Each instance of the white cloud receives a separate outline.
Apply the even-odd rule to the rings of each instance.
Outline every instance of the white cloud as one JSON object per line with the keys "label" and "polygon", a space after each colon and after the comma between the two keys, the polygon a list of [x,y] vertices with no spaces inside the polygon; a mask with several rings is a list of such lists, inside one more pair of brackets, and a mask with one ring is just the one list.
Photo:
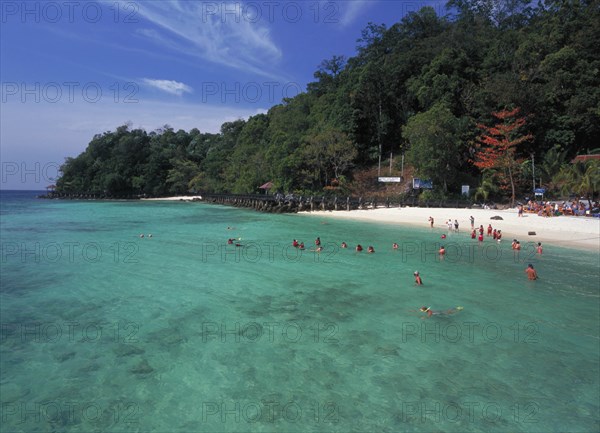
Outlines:
{"label": "white cloud", "polygon": [[361,14],[365,9],[374,3],[374,1],[364,0],[354,0],[350,1],[341,1],[337,3],[341,10],[342,14],[339,22],[342,27],[346,27],[353,23]]}
{"label": "white cloud", "polygon": [[146,84],[150,86],[173,95],[181,96],[184,93],[192,93],[193,89],[189,86],[183,83],[172,80],[165,80],[144,78],[141,80]]}
{"label": "white cloud", "polygon": [[267,70],[281,59],[282,52],[272,39],[269,29],[265,25],[245,17],[241,2],[205,2],[171,0],[138,3],[140,16],[157,27],[152,29],[138,29],[137,34],[180,54],[198,58],[220,65],[272,78],[281,78]]}

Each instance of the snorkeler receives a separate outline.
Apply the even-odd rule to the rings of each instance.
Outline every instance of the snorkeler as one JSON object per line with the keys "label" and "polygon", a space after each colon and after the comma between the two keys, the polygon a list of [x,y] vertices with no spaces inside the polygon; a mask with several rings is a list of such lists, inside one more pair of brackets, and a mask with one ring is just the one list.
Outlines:
{"label": "snorkeler", "polygon": [[460,306],[443,311],[439,310],[433,310],[429,307],[424,306],[419,309],[422,312],[427,313],[427,316],[430,317],[433,315],[448,315],[453,314],[464,309]]}

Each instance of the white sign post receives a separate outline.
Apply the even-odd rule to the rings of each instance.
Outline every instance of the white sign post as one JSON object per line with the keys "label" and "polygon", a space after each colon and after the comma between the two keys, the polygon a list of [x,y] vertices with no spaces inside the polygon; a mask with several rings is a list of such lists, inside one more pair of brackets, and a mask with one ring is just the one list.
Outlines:
{"label": "white sign post", "polygon": [[402,182],[401,177],[378,177],[378,181],[380,182],[391,183],[398,183]]}

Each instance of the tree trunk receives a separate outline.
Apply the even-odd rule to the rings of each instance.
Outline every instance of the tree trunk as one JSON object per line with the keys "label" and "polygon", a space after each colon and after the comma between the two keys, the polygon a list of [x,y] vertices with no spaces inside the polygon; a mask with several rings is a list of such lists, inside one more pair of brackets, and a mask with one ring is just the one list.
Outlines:
{"label": "tree trunk", "polygon": [[516,192],[515,194],[515,187],[512,172],[510,165],[509,164],[508,169],[509,177],[511,186],[511,190],[512,194],[511,199],[511,208],[514,207],[515,201]]}

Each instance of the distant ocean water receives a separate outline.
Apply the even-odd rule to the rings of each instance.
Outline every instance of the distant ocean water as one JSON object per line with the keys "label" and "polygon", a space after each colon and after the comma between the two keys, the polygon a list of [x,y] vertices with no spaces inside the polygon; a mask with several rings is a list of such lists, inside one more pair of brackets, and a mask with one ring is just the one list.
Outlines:
{"label": "distant ocean water", "polygon": [[[38,200],[35,192],[0,191],[1,270],[0,275],[0,389],[2,431],[127,432],[341,432],[364,431],[391,432],[599,432],[600,287],[599,254],[546,245],[541,258],[529,244],[516,258],[508,241],[478,245],[465,232],[440,240],[442,231],[310,218],[299,215],[273,215],[200,203],[117,201],[102,202]],[[304,241],[309,249],[318,235],[326,248],[321,254],[291,248],[292,239]],[[464,310],[423,320],[421,305],[443,311],[460,305]],[[532,262],[541,279],[528,282],[523,269]],[[375,246],[376,254],[354,253],[356,243]],[[414,286],[412,272],[420,270],[425,286]],[[441,261],[436,253],[441,241],[447,246],[447,257]],[[336,246],[344,240],[351,246],[345,251]],[[229,237],[242,246],[226,244]]]}

